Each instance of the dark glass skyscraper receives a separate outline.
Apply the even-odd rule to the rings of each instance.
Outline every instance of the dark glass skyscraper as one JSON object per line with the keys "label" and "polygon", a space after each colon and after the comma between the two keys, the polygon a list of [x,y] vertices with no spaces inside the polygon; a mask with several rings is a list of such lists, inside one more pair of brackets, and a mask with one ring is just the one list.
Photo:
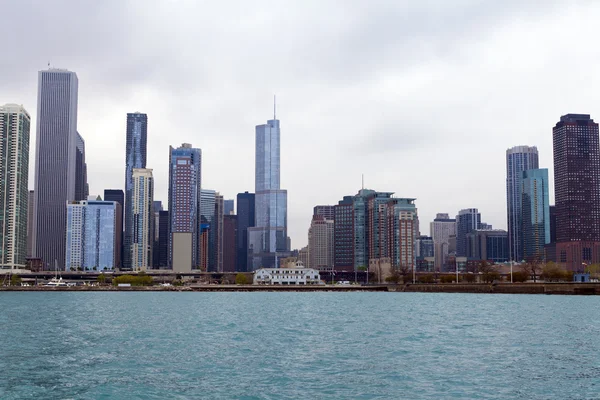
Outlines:
{"label": "dark glass skyscraper", "polygon": [[139,112],[127,113],[126,140],[126,157],[125,180],[125,206],[124,213],[125,219],[124,250],[123,265],[124,269],[131,269],[131,247],[133,236],[133,221],[134,223],[132,202],[133,196],[133,169],[137,168],[141,169],[146,168],[147,146],[147,115]]}
{"label": "dark glass skyscraper", "polygon": [[54,269],[55,265],[59,268],[65,268],[67,201],[74,201],[76,197],[77,153],[78,138],[77,127],[78,81],[76,74],[67,70],[49,69],[38,73],[38,85],[37,123],[34,203],[33,247],[34,257],[41,258],[45,266]]}
{"label": "dark glass skyscraper", "polygon": [[586,114],[568,114],[563,116],[553,129],[553,142],[555,185],[556,215],[556,251],[557,261],[572,270],[580,270],[583,264],[600,263],[600,157],[599,128],[597,123]]}
{"label": "dark glass skyscraper", "polygon": [[255,197],[254,193],[245,192],[237,195],[237,247],[236,271],[244,272],[248,271],[247,262],[248,264],[248,228],[255,226]]}
{"label": "dark glass skyscraper", "polygon": [[467,251],[467,240],[466,235],[473,231],[481,228],[481,216],[476,208],[471,208],[460,210],[456,218],[456,255],[460,257],[464,257],[468,256]]}
{"label": "dark glass skyscraper", "polygon": [[550,243],[550,225],[549,202],[548,173],[548,169],[532,169],[523,172],[522,205],[522,230],[523,256],[526,261],[541,260],[545,259],[545,245]]}

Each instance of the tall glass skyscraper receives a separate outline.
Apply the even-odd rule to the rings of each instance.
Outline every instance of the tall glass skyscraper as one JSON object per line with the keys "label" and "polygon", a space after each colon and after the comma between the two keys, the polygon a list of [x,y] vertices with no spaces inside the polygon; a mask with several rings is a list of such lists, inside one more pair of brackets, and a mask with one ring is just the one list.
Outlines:
{"label": "tall glass skyscraper", "polygon": [[524,256],[523,249],[522,227],[523,225],[522,214],[522,180],[524,171],[539,168],[538,153],[537,147],[523,146],[516,146],[506,150],[506,156],[507,176],[506,180],[507,202],[507,213],[509,248],[509,256],[512,261],[522,261]]}
{"label": "tall glass skyscraper", "polygon": [[538,260],[543,260],[545,256],[545,245],[550,243],[549,185],[547,169],[532,169],[523,172],[522,196],[523,246],[524,259],[527,261]]}
{"label": "tall glass skyscraper", "polygon": [[113,201],[80,201],[67,203],[66,270],[100,270],[111,269],[116,266],[116,259],[119,252],[119,244],[117,235],[118,225],[118,209],[120,205]]}
{"label": "tall glass skyscraper", "polygon": [[237,194],[237,262],[236,271],[246,272],[248,263],[248,228],[255,226],[255,194],[246,192]]}
{"label": "tall glass skyscraper", "polygon": [[25,268],[27,251],[28,209],[28,201],[29,197],[28,186],[29,147],[30,131],[30,116],[23,107],[15,104],[8,104],[0,108],[0,219],[2,223],[0,227],[0,268],[13,269]]}
{"label": "tall glass skyscraper", "polygon": [[66,202],[76,200],[77,152],[78,138],[77,127],[78,80],[74,72],[57,69],[49,69],[38,73],[38,89],[36,149],[34,204],[33,247],[34,257],[41,258],[46,267],[53,269],[55,264],[62,269],[65,265],[66,229]]}
{"label": "tall glass skyscraper", "polygon": [[278,257],[288,252],[287,245],[287,191],[280,188],[280,121],[274,118],[263,125],[256,125],[255,177],[255,213],[256,223],[255,227],[248,228],[248,267],[251,271],[262,267],[278,267]]}
{"label": "tall glass skyscraper", "polygon": [[[185,267],[190,269],[199,267],[200,254],[199,239],[201,218],[201,149],[193,148],[191,144],[184,143],[181,147],[177,148],[170,147],[169,176],[169,265],[173,267],[173,238],[186,238],[191,235],[191,252],[190,257],[191,265]],[[190,235],[179,235],[186,233]]]}
{"label": "tall glass skyscraper", "polygon": [[124,250],[123,269],[132,269],[131,252],[131,248],[133,241],[134,229],[133,208],[132,200],[133,198],[133,169],[137,168],[141,169],[146,168],[147,146],[147,115],[139,112],[127,113],[126,140],[126,158],[125,181],[125,204],[124,215],[125,219]]}

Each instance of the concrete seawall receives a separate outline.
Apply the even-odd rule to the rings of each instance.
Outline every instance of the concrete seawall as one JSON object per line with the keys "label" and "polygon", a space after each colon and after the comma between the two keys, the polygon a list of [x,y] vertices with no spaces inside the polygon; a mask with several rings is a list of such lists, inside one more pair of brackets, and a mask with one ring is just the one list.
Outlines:
{"label": "concrete seawall", "polygon": [[356,285],[306,286],[284,285],[280,286],[252,285],[218,285],[164,286],[127,287],[101,286],[46,287],[40,286],[23,287],[19,286],[8,286],[0,287],[0,292],[35,292],[39,291],[64,292],[209,292],[259,292],[263,291],[274,292],[338,292],[361,291],[398,292],[472,293],[507,294],[551,294],[574,295],[600,295],[600,283],[518,283],[512,284],[504,283],[502,284],[418,284],[396,285],[372,285],[366,286]]}

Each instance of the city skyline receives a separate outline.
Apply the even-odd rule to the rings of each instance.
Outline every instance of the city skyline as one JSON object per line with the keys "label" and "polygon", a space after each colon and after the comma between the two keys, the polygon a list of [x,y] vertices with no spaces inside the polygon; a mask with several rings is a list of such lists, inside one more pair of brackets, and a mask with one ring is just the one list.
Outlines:
{"label": "city skyline", "polygon": [[[165,154],[170,143],[192,142],[204,151],[205,186],[216,188],[228,199],[253,187],[252,158],[253,128],[271,108],[272,93],[277,93],[279,113],[286,134],[282,142],[282,186],[290,192],[288,224],[293,249],[303,247],[314,204],[335,204],[342,193],[355,193],[364,172],[366,188],[393,190],[400,196],[417,197],[422,228],[441,211],[454,216],[461,208],[476,207],[493,227],[506,229],[504,149],[523,144],[539,147],[540,165],[549,167],[549,181],[553,181],[551,128],[559,115],[576,112],[598,115],[599,100],[591,85],[579,85],[578,96],[550,96],[539,88],[553,88],[554,93],[566,93],[571,85],[594,80],[592,63],[575,64],[576,55],[587,55],[590,22],[600,15],[598,4],[539,8],[532,3],[489,5],[488,10],[465,3],[453,9],[442,4],[436,13],[426,14],[417,4],[407,9],[388,3],[360,15],[363,10],[350,2],[342,9],[327,3],[326,9],[342,16],[341,24],[318,33],[325,43],[344,50],[348,40],[364,30],[364,45],[351,56],[346,52],[326,52],[325,46],[306,52],[314,34],[302,39],[294,30],[303,25],[321,21],[310,4],[298,7],[296,19],[280,6],[267,8],[259,2],[248,16],[252,21],[263,13],[267,21],[285,21],[290,27],[277,39],[262,28],[253,33],[243,26],[226,33],[233,25],[208,24],[199,31],[184,24],[182,31],[159,38],[158,20],[150,10],[139,17],[149,27],[146,38],[120,29],[123,40],[115,44],[94,33],[107,18],[119,20],[130,15],[130,5],[106,2],[93,7],[101,17],[93,21],[79,6],[56,18],[66,32],[60,36],[41,25],[30,33],[9,21],[0,29],[21,34],[28,50],[18,62],[3,66],[1,72],[12,78],[3,84],[1,103],[22,103],[37,122],[35,74],[49,63],[77,72],[81,83],[78,128],[86,140],[90,193],[101,193],[106,188],[122,188],[124,158],[123,117],[128,112],[139,110],[150,115],[148,165],[154,169],[157,185],[155,198],[166,203],[168,167]],[[206,34],[205,29],[222,39],[220,50],[206,44],[214,66],[201,57],[183,61],[177,49]],[[379,159],[399,159],[418,166],[409,179],[400,178],[395,172],[380,169]],[[402,51],[402,59],[392,55],[389,49],[413,48],[415,37],[426,46],[449,48],[438,59],[423,51]],[[404,19],[423,14],[421,27],[409,24],[392,37],[385,33],[396,27],[393,16]],[[274,48],[278,55],[270,66],[253,60],[256,50]],[[523,33],[550,44],[533,49],[518,39]],[[47,13],[47,4],[26,11],[34,21]],[[172,11],[181,19],[193,14],[193,7],[187,5]],[[453,29],[452,19],[466,23],[469,38]],[[484,178],[490,185],[486,190],[474,193],[468,189]],[[222,23],[217,10],[209,8],[203,17]],[[470,107],[473,111],[468,122],[452,118]],[[568,32],[554,33],[552,27],[563,24],[576,27]],[[247,50],[235,46],[239,37],[248,37]],[[315,149],[320,146],[331,151],[325,161]],[[72,19],[90,27],[90,33],[75,28]],[[486,24],[462,17],[475,14],[484,18]],[[164,53],[171,58],[167,64],[153,56]],[[205,69],[213,84],[195,71]],[[475,171],[474,165],[485,165],[488,172]],[[450,16],[437,26],[435,16]],[[82,38],[74,42],[58,39],[70,36]],[[436,35],[437,29],[448,29],[448,35]],[[521,19],[522,12],[531,12],[531,18]],[[461,88],[461,99],[455,99],[456,89]],[[462,151],[468,151],[468,157],[456,157]],[[298,158],[304,166],[295,172]],[[324,132],[314,126],[332,127]],[[554,204],[552,184],[549,203]],[[342,71],[341,64],[354,66]],[[380,23],[365,24],[369,18]],[[574,58],[561,57],[568,51]],[[320,96],[312,101],[316,88]],[[18,10],[25,6],[10,4]]]}

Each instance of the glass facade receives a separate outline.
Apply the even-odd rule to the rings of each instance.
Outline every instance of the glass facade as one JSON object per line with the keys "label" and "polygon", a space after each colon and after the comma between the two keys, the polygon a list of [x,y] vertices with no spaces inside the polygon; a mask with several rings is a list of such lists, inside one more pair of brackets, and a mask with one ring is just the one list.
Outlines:
{"label": "glass facade", "polygon": [[125,178],[125,207],[124,211],[125,225],[125,232],[123,237],[124,247],[124,254],[123,265],[124,269],[132,269],[131,253],[130,249],[133,242],[134,227],[133,212],[133,169],[137,168],[141,169],[146,168],[147,142],[147,115],[142,113],[127,113],[126,140],[126,155]]}
{"label": "glass facade", "polygon": [[481,229],[481,216],[476,208],[465,209],[460,210],[456,218],[456,257],[467,257],[467,234],[477,229]]}
{"label": "glass facade", "polygon": [[236,271],[244,272],[248,271],[248,228],[255,226],[255,194],[246,192],[237,194],[237,250]]}
{"label": "glass facade", "polygon": [[507,218],[510,258],[514,261],[519,261],[523,260],[523,242],[522,231],[523,227],[522,212],[522,185],[523,171],[539,168],[538,151],[536,147],[524,146],[516,146],[506,151],[506,166],[507,170],[506,174],[507,210]]}
{"label": "glass facade", "polygon": [[530,261],[535,259],[542,260],[545,254],[545,245],[550,243],[550,225],[548,175],[548,169],[535,169],[523,171],[522,190],[522,209],[523,231],[522,230],[524,259]]}
{"label": "glass facade", "polygon": [[248,266],[252,271],[262,267],[270,268],[277,267],[277,258],[284,255],[288,252],[287,227],[287,190],[280,190],[280,124],[278,119],[268,120],[266,125],[256,126],[255,176],[255,227],[248,229]]}
{"label": "glass facade", "polygon": [[118,203],[111,201],[81,201],[67,203],[67,225],[66,270],[99,270],[114,269],[115,265],[115,257],[117,253],[117,215]]}

